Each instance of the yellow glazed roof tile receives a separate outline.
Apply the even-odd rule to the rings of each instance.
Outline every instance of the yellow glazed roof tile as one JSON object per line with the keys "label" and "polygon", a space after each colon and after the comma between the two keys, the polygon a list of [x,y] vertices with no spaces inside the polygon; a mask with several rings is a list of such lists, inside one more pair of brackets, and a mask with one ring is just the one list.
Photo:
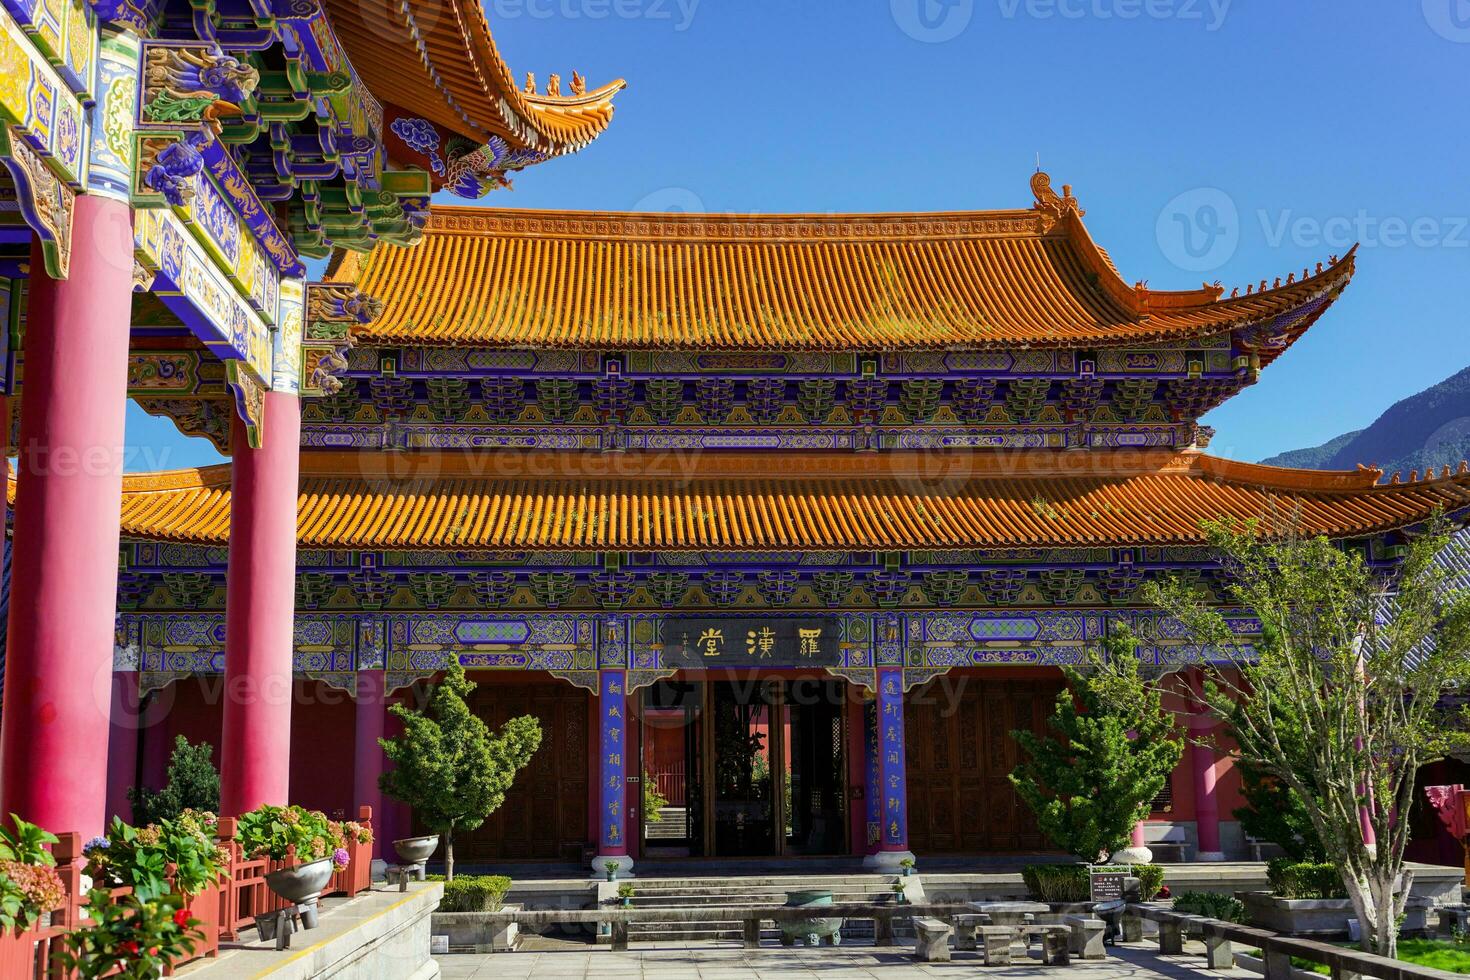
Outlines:
{"label": "yellow glazed roof tile", "polygon": [[[310,548],[526,550],[771,550],[801,548],[887,550],[1099,544],[1201,544],[1200,520],[1228,515],[1246,519],[1292,514],[1307,532],[1356,537],[1419,523],[1438,508],[1453,513],[1470,509],[1470,473],[1465,469],[1403,484],[1380,484],[1378,471],[1323,473],[1237,463],[1196,453],[1116,452],[1084,454],[980,453],[952,457],[949,471],[934,475],[916,455],[809,454],[781,459],[738,453],[703,456],[691,474],[673,457],[561,453],[425,454],[349,457],[327,453],[303,455],[298,515],[298,543]],[[226,466],[126,476],[121,524],[124,538],[216,544],[229,540],[230,468]]]}
{"label": "yellow glazed roof tile", "polygon": [[1083,226],[1074,198],[1057,196],[1038,174],[1035,205],[1029,210],[911,214],[749,216],[538,211],[435,207],[423,241],[413,249],[379,246],[366,259],[348,255],[332,272],[385,303],[382,316],[356,330],[363,343],[600,349],[786,350],[852,350],[1112,346],[1166,342],[1260,325],[1263,363],[1269,361],[1319,316],[1353,276],[1354,255],[1227,298],[1218,286],[1168,293],[1126,284]]}

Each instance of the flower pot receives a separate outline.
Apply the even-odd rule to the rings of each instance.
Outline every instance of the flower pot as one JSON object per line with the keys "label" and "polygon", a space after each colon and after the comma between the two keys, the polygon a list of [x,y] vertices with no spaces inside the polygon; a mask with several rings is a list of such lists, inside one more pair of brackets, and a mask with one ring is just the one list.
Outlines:
{"label": "flower pot", "polygon": [[435,852],[439,844],[439,835],[427,835],[425,836],[401,839],[393,841],[393,846],[402,863],[410,865],[421,864],[429,859]]}
{"label": "flower pot", "polygon": [[335,870],[330,856],[271,872],[266,875],[266,882],[269,888],[288,903],[299,906],[303,929],[313,929],[317,923],[317,899],[330,880]]}

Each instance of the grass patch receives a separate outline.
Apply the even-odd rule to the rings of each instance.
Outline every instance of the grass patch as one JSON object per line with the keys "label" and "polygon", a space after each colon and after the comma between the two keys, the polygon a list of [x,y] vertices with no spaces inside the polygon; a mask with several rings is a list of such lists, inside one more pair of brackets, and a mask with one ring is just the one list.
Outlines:
{"label": "grass patch", "polygon": [[[1422,939],[1400,939],[1397,958],[1401,961],[1451,972],[1470,975],[1470,947],[1446,940]],[[1292,965],[1300,969],[1324,975],[1330,974],[1328,966],[1297,957],[1292,957]],[[1249,950],[1246,954],[1260,959],[1263,952],[1258,949]],[[1356,944],[1338,943],[1345,948],[1357,949]]]}

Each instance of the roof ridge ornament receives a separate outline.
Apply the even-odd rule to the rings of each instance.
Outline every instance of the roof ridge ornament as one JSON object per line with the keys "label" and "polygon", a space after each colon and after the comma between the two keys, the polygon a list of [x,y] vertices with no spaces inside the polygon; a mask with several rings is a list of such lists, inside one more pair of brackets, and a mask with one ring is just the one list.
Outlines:
{"label": "roof ridge ornament", "polygon": [[1078,200],[1072,193],[1072,185],[1065,183],[1059,196],[1052,188],[1051,177],[1046,172],[1039,170],[1030,178],[1030,186],[1035,197],[1034,209],[1051,215],[1058,219],[1070,214],[1080,218],[1087,213],[1080,208]]}

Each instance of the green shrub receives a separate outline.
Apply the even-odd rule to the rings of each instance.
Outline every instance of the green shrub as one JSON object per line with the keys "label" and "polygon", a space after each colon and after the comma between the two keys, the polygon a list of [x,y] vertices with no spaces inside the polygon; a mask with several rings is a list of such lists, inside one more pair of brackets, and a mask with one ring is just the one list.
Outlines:
{"label": "green shrub", "polygon": [[1288,857],[1270,860],[1267,867],[1267,875],[1273,896],[1289,899],[1331,899],[1346,898],[1346,893],[1339,873],[1334,864],[1296,861]]}
{"label": "green shrub", "polygon": [[1197,915],[1235,923],[1244,923],[1246,914],[1244,904],[1233,896],[1215,893],[1199,892],[1183,892],[1176,897],[1173,906],[1173,911],[1185,914]]}
{"label": "green shrub", "polygon": [[1140,899],[1146,902],[1151,901],[1158,895],[1164,884],[1164,867],[1157,865],[1149,864],[1133,865],[1130,870],[1140,879]]}
{"label": "green shrub", "polygon": [[1039,864],[1023,866],[1022,877],[1032,899],[1044,902],[1084,902],[1090,900],[1090,867],[1084,864]]}
{"label": "green shrub", "polygon": [[165,787],[159,792],[140,786],[128,789],[128,798],[132,811],[132,824],[140,827],[176,819],[187,810],[206,812],[219,811],[220,777],[212,761],[212,749],[209,743],[190,744],[181,734],[176,739],[166,772]]}
{"label": "green shrub", "polygon": [[[498,910],[512,885],[511,877],[498,875],[457,875],[453,880],[444,882],[444,894],[439,907],[441,912],[493,912]],[[441,876],[430,876],[435,880],[443,880]]]}

